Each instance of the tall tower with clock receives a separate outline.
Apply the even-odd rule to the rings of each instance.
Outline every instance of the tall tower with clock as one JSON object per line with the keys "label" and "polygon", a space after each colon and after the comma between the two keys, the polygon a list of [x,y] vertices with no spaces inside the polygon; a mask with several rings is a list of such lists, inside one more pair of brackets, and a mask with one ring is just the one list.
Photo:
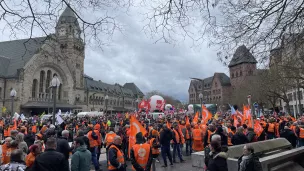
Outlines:
{"label": "tall tower with clock", "polygon": [[81,30],[76,16],[72,9],[68,6],[64,11],[59,18],[59,19],[56,26],[56,38],[60,51],[58,57],[60,57],[62,61],[66,62],[69,69],[71,71],[74,82],[74,89],[83,89],[84,85],[83,81],[84,65],[84,56],[85,56],[84,52],[85,48],[84,47],[84,43],[81,37]]}

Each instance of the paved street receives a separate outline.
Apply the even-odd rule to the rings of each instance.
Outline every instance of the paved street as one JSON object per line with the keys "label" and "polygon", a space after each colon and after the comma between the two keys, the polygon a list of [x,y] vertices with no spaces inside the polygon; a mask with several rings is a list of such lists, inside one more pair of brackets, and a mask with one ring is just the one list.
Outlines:
{"label": "paved street", "polygon": [[[167,168],[161,168],[163,161],[160,155],[159,157],[160,161],[160,163],[156,163],[156,171],[203,171],[203,169],[202,168],[198,168],[192,167],[191,156],[183,156],[183,157],[186,161],[187,162],[181,163],[176,163],[172,166],[169,165]],[[105,171],[107,170],[106,163],[106,156],[104,152],[100,157],[100,163],[102,166],[101,168]],[[131,162],[129,161],[127,162],[128,168],[127,170],[129,171],[133,170],[131,168]],[[94,170],[95,169],[91,170],[94,171]]]}

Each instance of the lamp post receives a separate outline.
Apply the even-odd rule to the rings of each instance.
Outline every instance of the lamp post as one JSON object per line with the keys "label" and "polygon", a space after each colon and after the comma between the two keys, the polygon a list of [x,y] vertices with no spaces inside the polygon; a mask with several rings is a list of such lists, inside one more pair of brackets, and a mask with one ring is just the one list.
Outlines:
{"label": "lamp post", "polygon": [[203,106],[203,94],[201,93],[200,92],[199,96],[201,108],[201,112],[200,112],[202,116]]}
{"label": "lamp post", "polygon": [[138,97],[135,101],[136,103],[135,102],[136,108],[136,112],[138,112],[139,108],[138,107],[139,101]]}
{"label": "lamp post", "polygon": [[106,110],[106,116],[107,114],[107,108],[109,96],[107,94],[105,97],[105,102],[106,108],[105,112]]}
{"label": "lamp post", "polygon": [[251,95],[248,95],[247,98],[249,107],[250,107],[251,114],[251,118],[252,126],[254,127],[253,113],[252,107],[251,104]]}
{"label": "lamp post", "polygon": [[93,101],[93,111],[95,111],[94,105],[95,101],[95,94],[97,93],[93,93],[92,95]]}
{"label": "lamp post", "polygon": [[57,87],[61,86],[60,85],[60,81],[57,76],[57,74],[54,74],[53,78],[51,82],[51,86],[53,89],[53,97],[54,101],[53,108],[53,113],[52,124],[55,125],[55,120],[56,104],[56,99],[57,99],[56,95]]}
{"label": "lamp post", "polygon": [[11,110],[12,114],[11,119],[14,115],[14,98],[16,97],[17,93],[15,89],[13,88],[10,93],[10,95],[12,99],[11,104]]}

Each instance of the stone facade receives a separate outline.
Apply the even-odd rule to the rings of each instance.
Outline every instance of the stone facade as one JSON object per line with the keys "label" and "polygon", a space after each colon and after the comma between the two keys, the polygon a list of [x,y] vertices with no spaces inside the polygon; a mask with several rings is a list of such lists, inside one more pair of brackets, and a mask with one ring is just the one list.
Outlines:
{"label": "stone facade", "polygon": [[[0,109],[7,108],[6,114],[11,112],[12,99],[9,92],[14,88],[18,94],[14,99],[14,111],[19,113],[30,114],[39,114],[43,112],[52,112],[54,94],[56,90],[57,110],[68,111],[72,110],[77,111],[105,110],[110,111],[122,111],[135,110],[135,99],[142,98],[143,94],[134,83],[127,83],[128,88],[121,86],[117,89],[118,85],[103,84],[102,88],[97,84],[94,86],[87,84],[89,78],[91,82],[97,82],[84,74],[85,45],[80,35],[81,31],[76,18],[74,14],[70,8],[66,8],[60,17],[56,27],[56,32],[46,37],[36,38],[28,40],[18,40],[6,42],[0,42],[0,65],[7,67],[0,69]],[[55,89],[50,88],[50,83],[55,73],[61,82],[60,86]],[[22,46],[25,42],[28,47],[21,52],[21,49],[8,49],[13,46]],[[107,94],[109,98],[105,103],[101,102]],[[20,57],[22,53],[26,55]]]}
{"label": "stone facade", "polygon": [[[189,103],[192,104],[196,103],[196,104],[200,103],[199,94],[203,92],[204,97],[203,101],[206,103],[211,103],[216,104],[225,105],[233,101],[232,97],[234,97],[233,94],[238,92],[238,88],[240,88],[243,82],[246,82],[250,77],[255,76],[258,71],[256,65],[257,62],[253,56],[244,45],[237,48],[229,65],[230,79],[226,74],[222,73],[214,73],[214,75],[205,79],[192,80],[189,87],[188,91],[189,95]],[[204,85],[204,90],[199,87],[208,79],[207,88],[205,83]]]}

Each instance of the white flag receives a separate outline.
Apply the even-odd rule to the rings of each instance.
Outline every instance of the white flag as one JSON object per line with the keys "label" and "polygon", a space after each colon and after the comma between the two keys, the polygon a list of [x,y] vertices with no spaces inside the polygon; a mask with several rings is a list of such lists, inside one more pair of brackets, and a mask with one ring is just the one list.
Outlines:
{"label": "white flag", "polygon": [[58,113],[56,116],[57,124],[60,124],[64,122],[64,121],[59,115]]}

